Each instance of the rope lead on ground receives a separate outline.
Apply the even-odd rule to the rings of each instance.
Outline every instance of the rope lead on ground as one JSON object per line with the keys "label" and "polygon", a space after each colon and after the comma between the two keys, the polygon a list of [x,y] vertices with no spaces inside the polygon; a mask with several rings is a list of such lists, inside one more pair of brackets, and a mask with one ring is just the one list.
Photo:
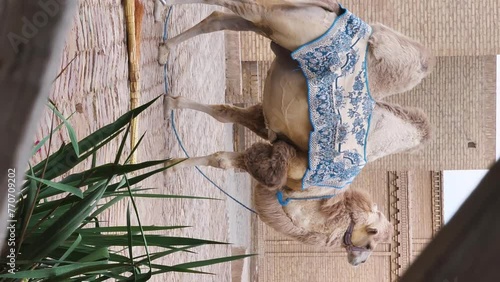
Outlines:
{"label": "rope lead on ground", "polygon": [[[247,206],[229,194],[225,191],[205,174],[199,167],[195,167],[198,172],[207,180],[217,188],[221,192],[241,206],[251,212],[257,215],[257,212]],[[175,136],[182,150],[188,159],[190,156],[185,148],[176,128],[174,116],[174,112],[172,109],[171,113],[171,117],[172,127]],[[166,41],[168,38],[168,24],[173,8],[169,7],[166,19],[164,23],[164,28],[163,41]],[[167,63],[164,66],[164,77],[165,95],[168,95],[168,88],[169,88],[167,76],[168,71],[167,70]]]}

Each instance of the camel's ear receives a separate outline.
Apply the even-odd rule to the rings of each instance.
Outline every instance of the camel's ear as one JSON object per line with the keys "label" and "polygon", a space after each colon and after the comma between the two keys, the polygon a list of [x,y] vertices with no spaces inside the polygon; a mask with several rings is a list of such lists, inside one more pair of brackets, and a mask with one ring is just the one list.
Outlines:
{"label": "camel's ear", "polygon": [[380,58],[379,50],[378,49],[380,46],[381,25],[377,23],[371,25],[373,30],[368,40],[369,49],[368,49],[370,53],[374,56],[375,59],[379,60]]}
{"label": "camel's ear", "polygon": [[376,235],[378,233],[378,229],[373,227],[367,227],[366,230],[367,233],[371,235]]}
{"label": "camel's ear", "polygon": [[379,48],[378,39],[376,34],[372,34],[369,39],[368,42],[369,45],[368,52],[371,53],[376,60],[380,60],[380,56],[378,48]]}
{"label": "camel's ear", "polygon": [[373,205],[372,203],[372,207],[371,211],[375,213],[376,212],[378,212],[378,205],[374,203]]}
{"label": "camel's ear", "polygon": [[372,34],[370,36],[368,40],[368,42],[370,45],[374,45],[371,47],[375,47],[377,45],[378,41],[378,33],[380,32],[382,25],[378,23],[372,23],[371,26],[372,30]]}
{"label": "camel's ear", "polygon": [[377,36],[372,34],[369,38],[368,41],[369,44],[373,46],[371,46],[372,48],[376,46],[377,42]]}

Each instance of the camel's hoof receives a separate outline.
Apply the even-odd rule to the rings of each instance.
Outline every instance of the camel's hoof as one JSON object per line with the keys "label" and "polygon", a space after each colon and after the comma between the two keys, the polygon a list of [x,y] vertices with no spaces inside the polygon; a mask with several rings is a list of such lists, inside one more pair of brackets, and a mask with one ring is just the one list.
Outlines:
{"label": "camel's hoof", "polygon": [[166,9],[166,1],[164,0],[155,0],[154,14],[155,22],[158,22],[163,21],[164,13],[164,12]]}
{"label": "camel's hoof", "polygon": [[173,110],[178,109],[179,104],[180,96],[176,96],[166,95],[164,99],[164,102],[165,110],[169,112]]}
{"label": "camel's hoof", "polygon": [[169,54],[170,53],[170,49],[166,43],[160,43],[158,53],[158,61],[160,65],[164,65],[167,63]]}

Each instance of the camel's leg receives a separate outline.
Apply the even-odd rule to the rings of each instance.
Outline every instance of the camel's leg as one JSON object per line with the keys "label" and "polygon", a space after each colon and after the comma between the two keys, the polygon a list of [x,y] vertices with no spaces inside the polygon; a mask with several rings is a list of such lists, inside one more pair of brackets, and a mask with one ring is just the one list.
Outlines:
{"label": "camel's leg", "polygon": [[246,127],[264,139],[268,139],[269,135],[265,122],[261,104],[258,104],[250,107],[244,108],[228,105],[210,105],[199,103],[181,96],[175,97],[169,96],[165,96],[166,111],[177,109],[190,109],[204,112],[220,122],[225,123],[236,123]]}
{"label": "camel's leg", "polygon": [[288,2],[293,5],[302,6],[315,6],[320,7],[330,12],[336,13],[338,15],[340,12],[340,8],[339,3],[335,0],[285,0],[285,2]]}
{"label": "camel's leg", "polygon": [[246,20],[238,15],[225,13],[216,11],[214,12],[195,26],[180,34],[174,37],[169,39],[165,43],[160,43],[159,52],[159,63],[163,65],[167,61],[169,50],[182,42],[199,35],[223,30],[246,31],[253,31],[257,33],[262,34],[258,28],[251,22]]}
{"label": "camel's leg", "polygon": [[237,168],[242,169],[246,169],[243,158],[244,153],[232,152],[219,152],[206,156],[200,157],[182,158],[172,159],[165,162],[165,166],[170,166],[174,165],[172,170],[177,170],[186,167],[205,166],[209,166],[217,168],[226,169]]}
{"label": "camel's leg", "polygon": [[[337,0],[273,0],[275,1],[266,0],[260,5],[275,6],[291,6],[295,7],[308,6],[315,6],[320,7],[328,11],[333,12],[339,12],[339,5]],[[192,4],[196,3],[201,4],[209,4],[222,6],[230,8],[236,4],[256,4],[260,1],[230,0],[157,0],[156,3],[165,5],[188,4]]]}
{"label": "camel's leg", "polygon": [[242,153],[234,152],[218,152],[207,156],[199,157],[172,159],[165,163],[166,167],[174,165],[172,169],[177,170],[185,167],[204,166],[209,166],[224,169],[238,168],[246,171],[260,183],[268,187],[272,187],[278,189],[286,183],[290,163],[293,163],[293,159],[297,156],[295,148],[282,141],[279,141],[274,144],[257,143]]}
{"label": "camel's leg", "polygon": [[155,0],[154,11],[154,15],[155,21],[160,21],[162,20],[163,12],[164,12],[166,8],[166,4],[165,0]]}
{"label": "camel's leg", "polygon": [[196,0],[164,0],[167,5],[198,3],[205,4],[209,4],[222,6],[229,9],[246,20],[255,23],[266,36],[280,45],[291,51],[295,50],[302,45],[315,39],[325,33],[331,25],[338,14],[329,10],[339,10],[333,8],[333,0],[298,0],[296,1],[284,0]]}

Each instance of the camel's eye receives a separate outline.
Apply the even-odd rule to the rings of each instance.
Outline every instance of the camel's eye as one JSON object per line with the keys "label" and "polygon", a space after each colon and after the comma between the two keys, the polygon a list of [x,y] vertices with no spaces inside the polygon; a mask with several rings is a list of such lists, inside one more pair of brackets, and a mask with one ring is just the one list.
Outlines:
{"label": "camel's eye", "polygon": [[372,248],[371,244],[367,244],[369,245],[366,245],[366,249],[368,250],[372,250]]}

